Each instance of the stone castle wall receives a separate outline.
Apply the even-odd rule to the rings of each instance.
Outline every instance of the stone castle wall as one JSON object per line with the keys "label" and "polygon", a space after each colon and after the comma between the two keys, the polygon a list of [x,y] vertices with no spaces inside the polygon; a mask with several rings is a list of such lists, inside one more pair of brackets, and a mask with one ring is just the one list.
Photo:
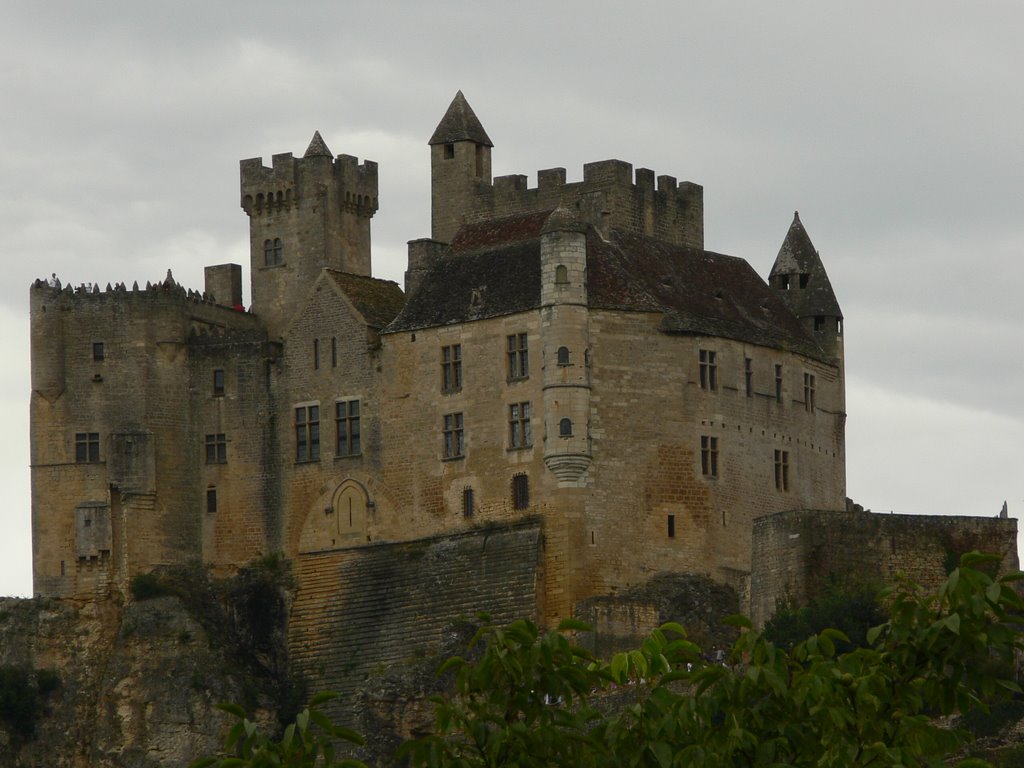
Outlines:
{"label": "stone castle wall", "polygon": [[[256,318],[203,300],[170,282],[143,291],[118,289],[99,292],[60,290],[40,283],[32,289],[33,391],[31,405],[31,452],[33,492],[34,589],[38,594],[63,595],[103,592],[115,584],[123,590],[131,575],[159,564],[201,558],[206,494],[196,477],[212,481],[205,466],[205,435],[221,433],[241,438],[243,417],[267,411],[266,376],[250,374],[244,397],[221,398],[215,419],[208,403],[215,365],[232,372],[233,386],[244,377],[235,361],[248,365],[261,358],[252,351],[262,347],[263,333]],[[243,552],[248,560],[253,550],[233,547],[223,555],[235,562]],[[237,442],[232,451],[249,450]],[[192,355],[194,341],[203,351]]]}
{"label": "stone castle wall", "polygon": [[935,588],[958,563],[960,554],[974,550],[1001,555],[1000,573],[1019,569],[1016,519],[953,516],[876,514],[869,512],[796,510],[765,516],[755,521],[753,537],[753,569],[751,575],[751,617],[757,626],[762,624],[772,615],[778,603],[789,602],[800,605],[816,594],[830,573],[882,585],[893,582],[900,573],[927,588]]}
{"label": "stone castle wall", "polygon": [[496,623],[503,624],[519,618],[536,618],[537,593],[542,565],[541,525],[535,518],[508,527],[482,528],[455,535],[299,555],[295,570],[299,592],[291,614],[289,639],[295,671],[308,683],[310,691],[335,690],[349,695],[371,675],[379,674],[388,666],[435,655],[453,645],[446,635],[455,623],[475,621],[476,613],[487,612]]}

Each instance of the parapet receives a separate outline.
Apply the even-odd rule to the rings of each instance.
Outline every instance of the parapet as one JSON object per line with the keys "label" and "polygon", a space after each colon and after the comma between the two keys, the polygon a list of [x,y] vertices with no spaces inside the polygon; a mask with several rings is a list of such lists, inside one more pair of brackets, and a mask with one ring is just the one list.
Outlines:
{"label": "parapet", "polygon": [[372,216],[378,206],[378,166],[376,162],[367,160],[360,163],[358,158],[343,153],[335,158],[319,155],[296,158],[291,152],[272,155],[272,167],[264,166],[262,157],[240,160],[241,206],[249,216],[288,208],[305,198],[314,199],[325,184],[333,187],[339,201],[363,214]]}
{"label": "parapet", "polygon": [[584,164],[582,182],[567,183],[565,168],[551,168],[538,171],[536,188],[530,188],[526,176],[519,174],[496,177],[491,185],[480,185],[466,202],[465,221],[472,222],[563,207],[575,207],[583,219],[603,231],[610,227],[640,233],[680,245],[703,249],[703,187],[690,181],[678,182],[674,176],[658,175],[646,168],[633,169],[632,165],[620,160],[612,159]]}

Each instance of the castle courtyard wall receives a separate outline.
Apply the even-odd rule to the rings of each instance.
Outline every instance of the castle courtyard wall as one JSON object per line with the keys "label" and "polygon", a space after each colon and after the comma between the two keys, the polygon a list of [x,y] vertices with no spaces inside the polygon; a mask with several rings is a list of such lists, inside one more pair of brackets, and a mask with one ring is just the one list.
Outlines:
{"label": "castle courtyard wall", "polygon": [[958,562],[961,554],[975,550],[1000,556],[999,574],[1019,569],[1017,546],[1017,519],[924,515],[900,515],[859,511],[826,511],[809,509],[787,511],[761,517],[753,523],[753,570],[751,574],[751,619],[759,626],[769,619],[780,604],[802,605],[818,594],[829,578],[835,576],[881,587],[895,582],[901,574],[927,589],[936,589]]}

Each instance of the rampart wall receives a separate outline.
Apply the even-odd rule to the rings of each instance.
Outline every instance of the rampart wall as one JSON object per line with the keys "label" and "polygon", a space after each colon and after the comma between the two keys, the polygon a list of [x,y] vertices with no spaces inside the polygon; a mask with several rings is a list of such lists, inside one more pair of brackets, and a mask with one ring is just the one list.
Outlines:
{"label": "rampart wall", "polygon": [[510,175],[495,177],[492,185],[480,184],[473,187],[473,194],[465,200],[464,221],[468,223],[499,217],[557,208],[561,206],[578,208],[582,218],[600,229],[619,228],[648,235],[672,243],[703,249],[703,187],[693,182],[678,182],[675,177],[664,175],[656,176],[653,170],[639,168],[634,171],[631,164],[618,160],[608,160],[584,164],[582,182],[567,183],[565,168],[539,170],[537,187],[529,188],[526,175]]}
{"label": "rampart wall", "polygon": [[961,554],[974,550],[997,554],[1003,558],[1000,572],[1019,568],[1017,548],[1017,523],[1015,519],[954,516],[880,514],[860,511],[795,510],[762,517],[754,521],[751,585],[751,617],[756,625],[762,625],[772,614],[779,603],[786,601],[804,605],[833,574],[883,584],[891,582],[901,573],[927,588],[935,588],[957,564]]}

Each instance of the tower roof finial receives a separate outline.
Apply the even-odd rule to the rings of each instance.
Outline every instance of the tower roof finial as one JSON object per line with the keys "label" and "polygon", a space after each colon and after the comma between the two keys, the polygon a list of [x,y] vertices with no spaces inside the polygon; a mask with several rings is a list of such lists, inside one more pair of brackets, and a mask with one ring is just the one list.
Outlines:
{"label": "tower roof finial", "polygon": [[459,89],[428,143],[430,145],[453,143],[463,141],[469,141],[489,147],[494,147],[482,125],[465,98]]}
{"label": "tower roof finial", "polygon": [[304,158],[308,158],[318,156],[333,158],[333,154],[327,146],[320,134],[319,131],[315,131],[310,143],[304,154]]}

